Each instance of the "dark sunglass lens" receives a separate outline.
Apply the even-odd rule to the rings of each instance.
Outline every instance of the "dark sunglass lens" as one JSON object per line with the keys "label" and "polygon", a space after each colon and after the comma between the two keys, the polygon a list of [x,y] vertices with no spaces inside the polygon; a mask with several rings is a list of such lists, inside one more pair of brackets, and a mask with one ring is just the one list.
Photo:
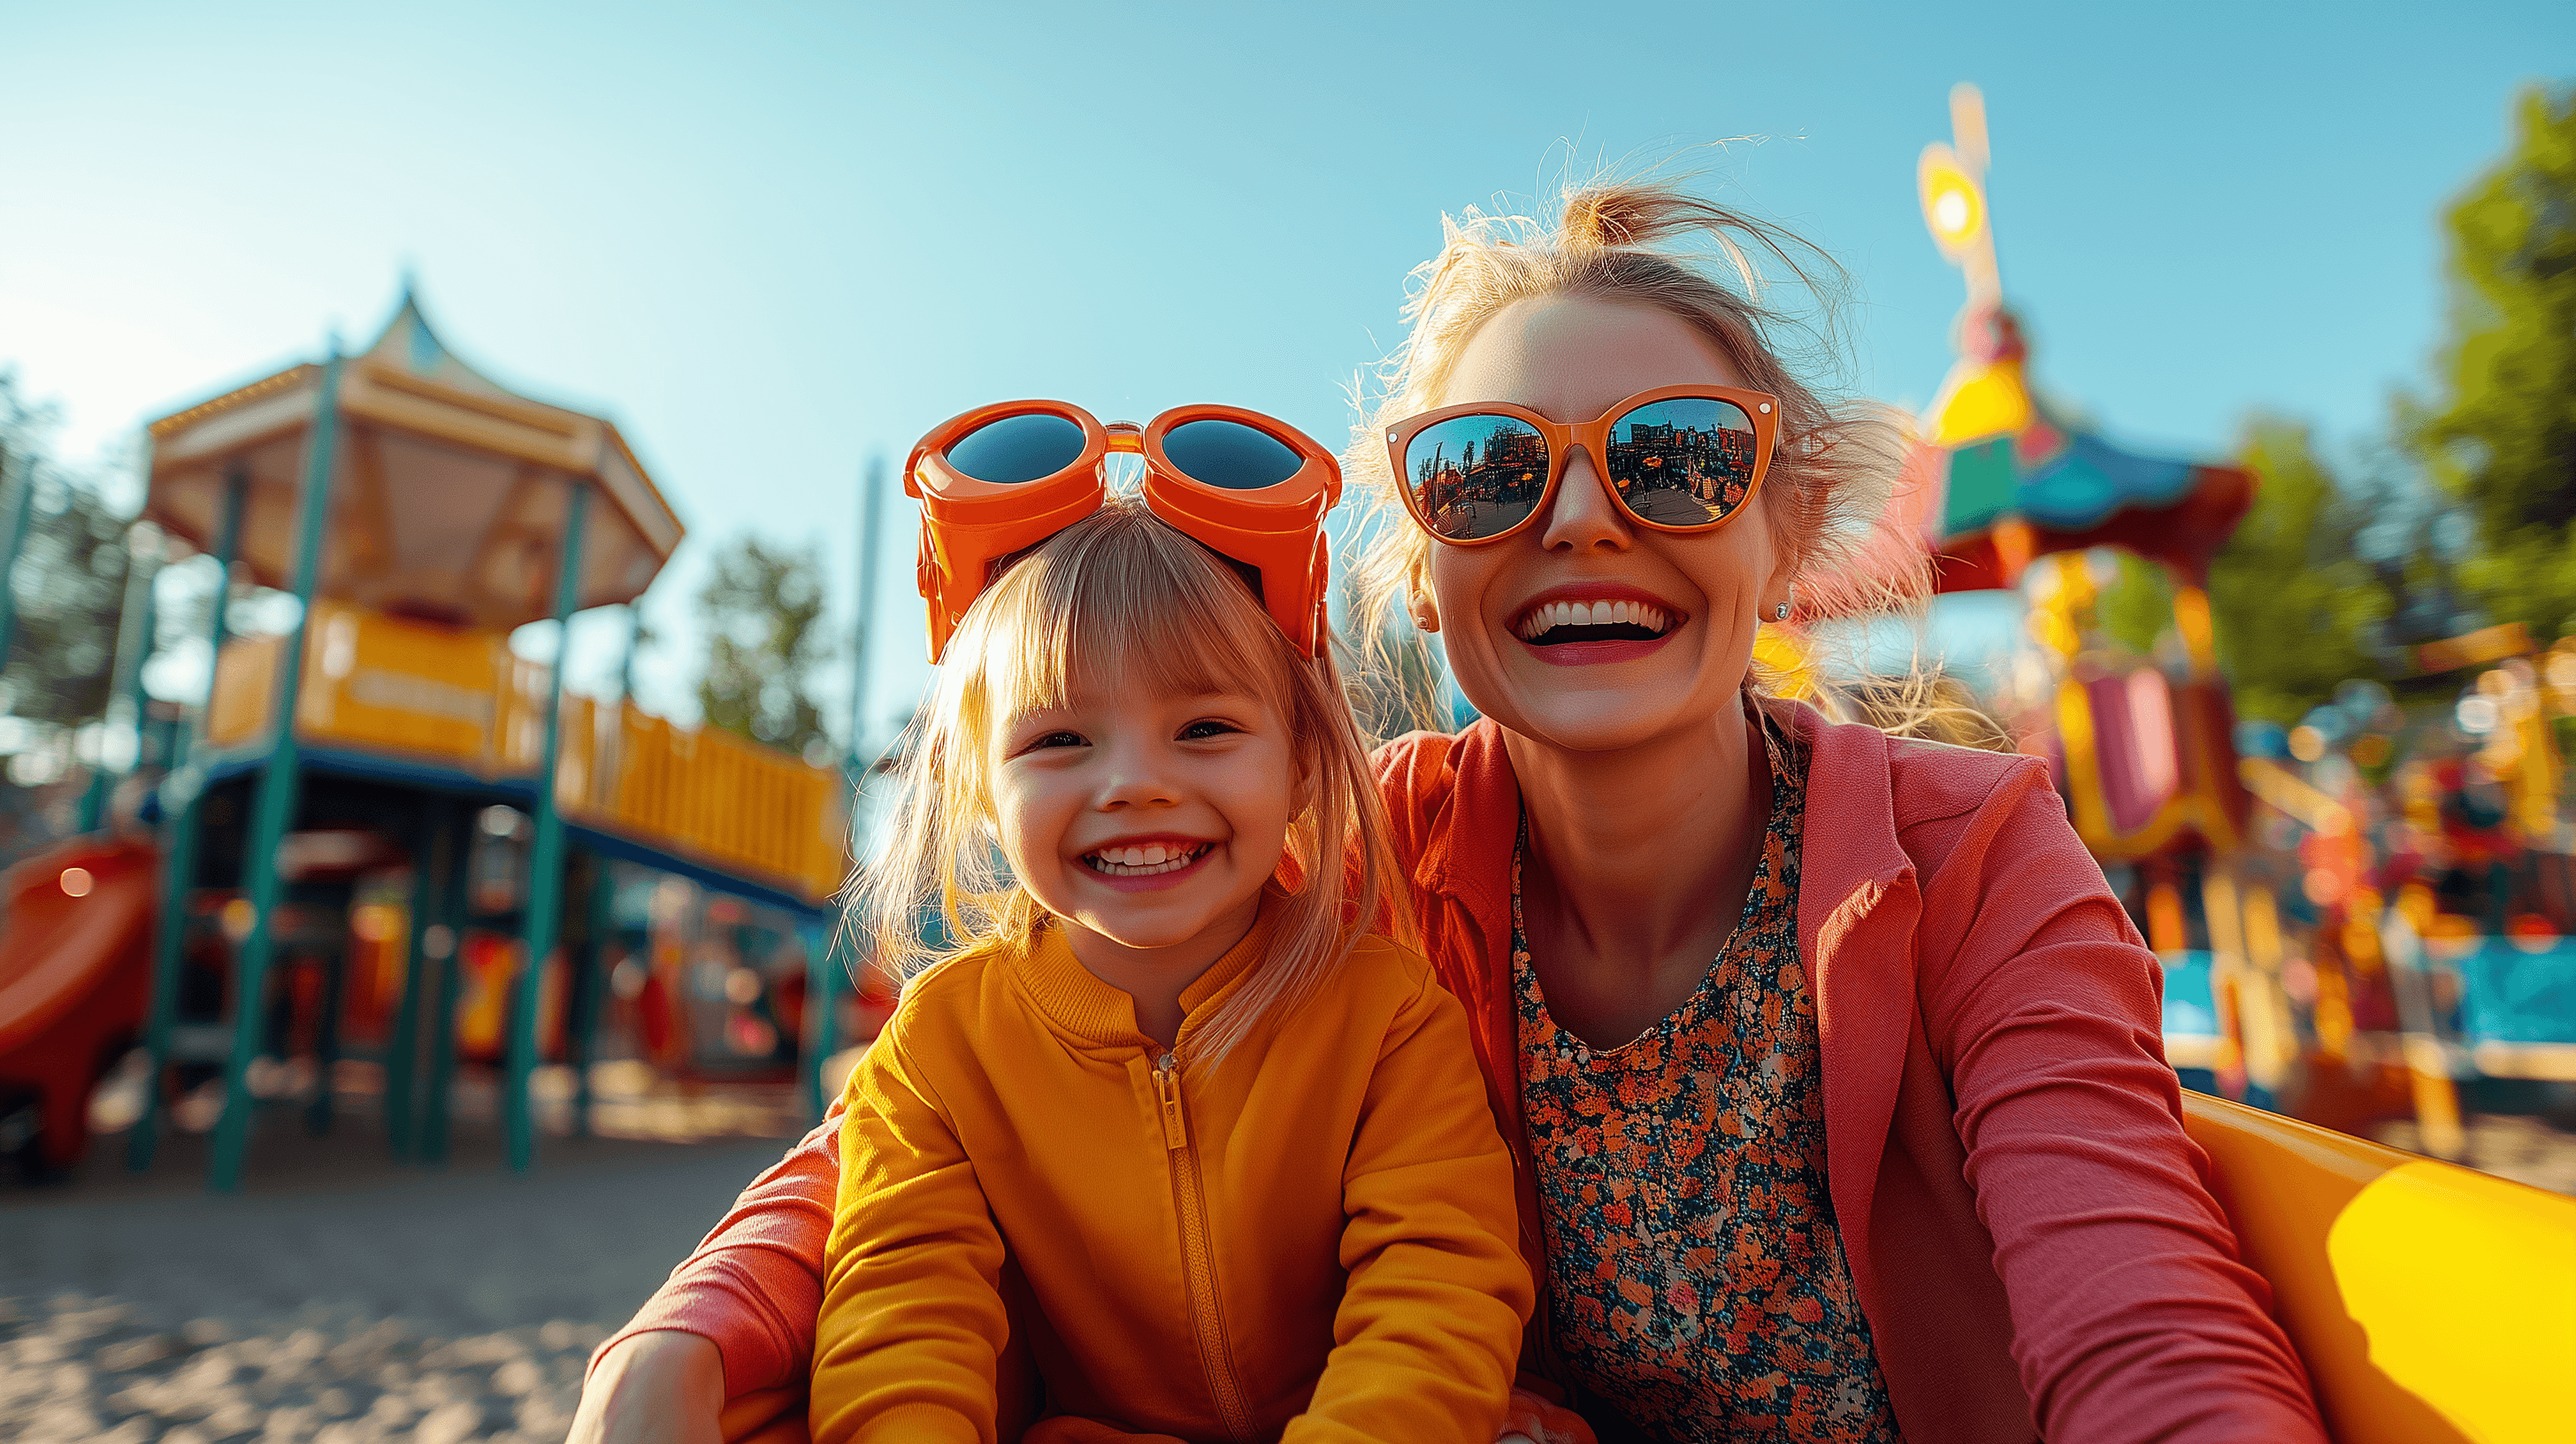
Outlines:
{"label": "dark sunglass lens", "polygon": [[1607,460],[1608,477],[1627,509],[1645,521],[1676,527],[1707,525],[1732,513],[1748,494],[1754,474],[1757,441],[1751,420],[1740,407],[1714,398],[1685,397],[1649,403],[1621,415],[1611,424]]}
{"label": "dark sunglass lens", "polygon": [[1204,484],[1227,489],[1255,490],[1281,483],[1297,473],[1304,463],[1297,451],[1261,430],[1231,421],[1213,419],[1187,422],[1166,432],[1162,444],[1165,457],[1183,474]]}
{"label": "dark sunglass lens", "polygon": [[946,455],[949,466],[967,477],[994,484],[1020,484],[1039,480],[1065,470],[1078,460],[1085,446],[1082,428],[1068,417],[1034,412],[999,419],[982,426],[948,447]]}
{"label": "dark sunglass lens", "polygon": [[1476,540],[1498,535],[1527,517],[1544,492],[1550,471],[1546,439],[1527,422],[1505,415],[1472,414],[1443,420],[1418,432],[1405,447],[1403,476],[1419,515],[1436,535],[1453,540]]}

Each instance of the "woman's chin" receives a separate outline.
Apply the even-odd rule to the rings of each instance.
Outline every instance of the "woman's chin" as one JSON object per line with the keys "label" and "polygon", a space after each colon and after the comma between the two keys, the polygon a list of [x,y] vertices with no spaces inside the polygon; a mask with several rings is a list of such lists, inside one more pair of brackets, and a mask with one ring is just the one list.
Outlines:
{"label": "woman's chin", "polygon": [[1552,748],[1575,753],[1615,752],[1648,744],[1664,736],[1706,721],[1713,709],[1695,695],[1698,689],[1682,686],[1511,689],[1517,695],[1496,700],[1498,705],[1478,709],[1508,732],[1539,741]]}

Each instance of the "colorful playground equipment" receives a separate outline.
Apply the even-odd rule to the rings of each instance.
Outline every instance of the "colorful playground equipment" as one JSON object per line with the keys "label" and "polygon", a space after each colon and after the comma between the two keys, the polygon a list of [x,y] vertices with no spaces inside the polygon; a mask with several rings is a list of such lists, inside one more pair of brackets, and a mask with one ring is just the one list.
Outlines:
{"label": "colorful playground equipment", "polygon": [[[2216,1021],[2239,1010],[2233,974],[2207,985],[2192,975],[2190,913],[2202,915],[2205,931],[2243,932],[2221,861],[2241,845],[2252,801],[2239,777],[2232,709],[2217,665],[2206,585],[2208,566],[2252,501],[2253,478],[2242,470],[2132,454],[2052,411],[2029,384],[2030,348],[2003,297],[1983,181],[1987,150],[1981,97],[1965,85],[1952,94],[1955,145],[1927,146],[1917,169],[1926,222],[1944,254],[1962,267],[1969,294],[1955,333],[1960,355],[1920,423],[1915,471],[1927,484],[1921,526],[1942,593],[2020,586],[2032,603],[2029,624],[2048,673],[2046,702],[2012,722],[2023,749],[2051,756],[2076,829],[2096,856],[2135,882],[2146,934],[2183,983],[2167,1043],[2175,1063],[2244,1095],[2241,1064]],[[2094,614],[2101,588],[2087,555],[2114,547],[2163,570],[2182,655],[2162,662],[2097,646]]]}
{"label": "colorful playground equipment", "polygon": [[[2242,470],[2137,457],[2053,414],[2030,390],[2028,348],[2002,295],[1983,185],[1987,146],[1981,97],[1967,85],[1952,93],[1955,144],[1927,147],[1918,172],[1927,225],[1969,282],[1956,365],[1922,420],[1913,472],[1927,486],[1914,501],[1942,592],[2021,586],[2046,677],[2041,704],[2009,720],[2024,750],[2052,756],[2074,825],[2132,905],[2166,967],[2166,1055],[2184,1078],[2187,1129],[2211,1156],[2218,1194],[2312,1376],[2332,1436],[2341,1441],[2537,1441],[2562,1437],[2576,1407],[2576,1201],[2214,1097],[2273,1103],[2297,1080],[2302,1103],[2348,1125],[2367,1121],[2381,1069],[2356,1075],[2302,1031],[2288,980],[2320,972],[2296,957],[2293,912],[2317,894],[2362,898],[2367,912],[2330,912],[2315,930],[2387,958],[2408,1018],[2402,1047],[2388,1049],[2405,1082],[2377,1102],[2414,1105],[2429,1147],[2458,1139],[2459,1111],[2414,930],[2431,909],[2377,908],[2367,889],[2368,821],[2359,797],[2333,797],[2270,758],[2238,758],[2234,717],[2215,659],[2206,568],[2252,501],[2252,478]],[[2095,548],[2118,548],[2163,569],[2180,654],[2152,660],[2097,646]],[[2286,818],[2306,834],[2287,875],[2252,845],[2258,823]],[[2566,1020],[2576,1024],[2576,973],[2569,976]],[[2523,730],[2532,767],[2547,741]],[[2570,654],[2568,699],[2576,715],[2576,654]]]}
{"label": "colorful playground equipment", "polygon": [[[612,422],[517,396],[452,356],[410,298],[360,354],[295,366],[155,422],[145,515],[172,537],[297,598],[294,630],[223,645],[194,740],[158,788],[159,846],[82,839],[14,869],[12,924],[0,943],[0,1080],[44,1093],[46,1150],[58,1163],[78,1154],[80,1108],[106,1059],[140,1036],[150,1071],[128,1155],[138,1168],[151,1159],[174,1065],[222,1067],[212,1182],[236,1187],[256,1110],[251,1074],[280,1051],[288,1017],[318,1015],[311,1044],[323,1076],[308,1122],[327,1122],[347,986],[369,987],[394,1017],[382,1053],[389,1127],[397,1149],[443,1150],[460,1011],[498,1027],[508,1161],[525,1169],[535,1153],[529,1083],[544,1051],[572,1062],[586,1119],[588,1067],[607,982],[600,963],[620,871],[669,874],[788,919],[805,952],[804,985],[762,1005],[796,1022],[808,1104],[820,1112],[812,1062],[833,1051],[837,1010],[826,934],[847,858],[842,775],[710,729],[679,728],[632,706],[565,695],[557,662],[533,663],[510,651],[511,628],[639,597],[682,538],[681,526]],[[409,898],[355,907],[358,883],[408,866]],[[351,979],[351,957],[373,943],[376,964]],[[224,638],[225,596],[219,588],[209,632]],[[294,988],[319,986],[318,1007],[298,1009]]]}

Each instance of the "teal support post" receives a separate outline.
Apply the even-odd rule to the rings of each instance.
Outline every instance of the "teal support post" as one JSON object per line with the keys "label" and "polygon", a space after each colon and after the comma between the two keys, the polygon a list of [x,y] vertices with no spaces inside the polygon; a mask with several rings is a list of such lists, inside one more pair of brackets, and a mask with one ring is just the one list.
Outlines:
{"label": "teal support post", "polygon": [[420,1018],[429,994],[430,937],[437,922],[435,911],[445,877],[454,865],[455,833],[446,816],[451,809],[434,802],[428,806],[416,832],[412,853],[412,879],[407,911],[408,942],[402,992],[386,1059],[385,1113],[390,1150],[396,1159],[410,1157],[416,1120],[416,1082],[418,1073]]}
{"label": "teal support post", "polygon": [[862,482],[862,518],[854,625],[848,755],[844,770],[852,778],[854,790],[862,786],[870,757],[866,747],[868,730],[869,654],[877,584],[881,518],[884,499],[884,457],[872,456]]}
{"label": "teal support post", "polygon": [[434,1165],[446,1161],[452,1084],[456,1056],[456,1016],[461,993],[463,943],[469,914],[477,808],[459,801],[449,808],[453,842],[452,861],[425,952],[439,966],[428,1043],[428,1084],[419,1137],[421,1160]]}
{"label": "teal support post", "polygon": [[807,962],[806,1036],[800,1051],[804,1106],[809,1121],[819,1122],[831,1101],[822,1084],[821,1071],[826,1061],[838,1050],[838,979],[842,968],[836,965],[834,938],[852,936],[846,926],[836,929],[815,921],[803,921],[797,926]]}
{"label": "teal support post", "polygon": [[146,1033],[150,1070],[142,1113],[128,1135],[128,1164],[134,1171],[149,1168],[155,1152],[187,918],[187,900],[194,885],[202,822],[203,768],[189,757],[192,731],[202,732],[213,696],[214,670],[211,659],[219,654],[226,633],[232,565],[236,559],[246,505],[247,477],[237,469],[226,478],[215,555],[217,574],[208,630],[210,663],[204,704],[191,725],[174,730],[168,768],[161,786],[163,871],[156,925],[154,967]]}
{"label": "teal support post", "polygon": [[298,793],[300,757],[294,725],[311,610],[331,505],[332,482],[340,421],[336,403],[343,364],[336,342],[323,373],[305,453],[292,588],[299,607],[297,623],[280,656],[271,713],[272,740],[256,789],[244,859],[244,890],[251,907],[252,925],[236,960],[233,992],[234,1037],[225,1072],[226,1098],[215,1141],[211,1182],[217,1191],[237,1191],[252,1123],[247,1074],[261,1044],[267,974],[275,953],[272,925],[281,887],[275,857],[292,820]]}
{"label": "teal support post", "polygon": [[75,831],[84,835],[98,830],[104,820],[107,802],[122,769],[112,768],[106,758],[107,734],[130,729],[138,763],[143,751],[144,696],[140,683],[140,672],[153,647],[153,584],[157,571],[134,545],[131,527],[126,538],[127,578],[121,609],[111,692],[100,738],[100,754],[93,762],[90,779],[79,805]]}
{"label": "teal support post", "polygon": [[546,962],[554,949],[561,929],[564,846],[563,824],[554,793],[559,753],[563,667],[569,640],[568,619],[576,607],[589,487],[575,481],[568,498],[556,578],[554,614],[560,630],[556,656],[549,669],[542,753],[535,779],[534,826],[524,898],[524,950],[513,1003],[503,1108],[509,1167],[520,1172],[532,1166],[535,1132],[528,1091],[538,1048],[537,1018]]}
{"label": "teal support post", "polygon": [[574,1128],[577,1136],[592,1136],[593,1089],[591,1071],[596,1058],[596,1037],[610,978],[602,971],[614,926],[615,872],[611,859],[594,855],[585,920],[585,943],[576,979],[573,1060],[576,1071]]}
{"label": "teal support post", "polygon": [[[32,517],[36,481],[34,457],[30,454],[17,458],[17,486],[11,494],[9,518],[0,539],[0,592],[0,671],[5,671],[16,625],[15,568],[22,553]],[[5,488],[9,477],[11,456],[0,449],[0,488]]]}

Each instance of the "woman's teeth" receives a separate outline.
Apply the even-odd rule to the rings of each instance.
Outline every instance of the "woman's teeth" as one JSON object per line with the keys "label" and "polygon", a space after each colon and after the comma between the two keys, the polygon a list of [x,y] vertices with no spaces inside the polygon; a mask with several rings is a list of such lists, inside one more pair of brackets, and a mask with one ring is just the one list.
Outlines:
{"label": "woman's teeth", "polygon": [[1211,844],[1199,843],[1184,848],[1157,844],[1104,849],[1084,855],[1085,862],[1108,876],[1147,876],[1176,871],[1195,861]]}
{"label": "woman's teeth", "polygon": [[1528,611],[1514,628],[1521,639],[1534,641],[1551,630],[1562,627],[1626,625],[1638,627],[1660,637],[1670,624],[1667,612],[1648,603],[1625,601],[1580,602],[1547,602]]}

